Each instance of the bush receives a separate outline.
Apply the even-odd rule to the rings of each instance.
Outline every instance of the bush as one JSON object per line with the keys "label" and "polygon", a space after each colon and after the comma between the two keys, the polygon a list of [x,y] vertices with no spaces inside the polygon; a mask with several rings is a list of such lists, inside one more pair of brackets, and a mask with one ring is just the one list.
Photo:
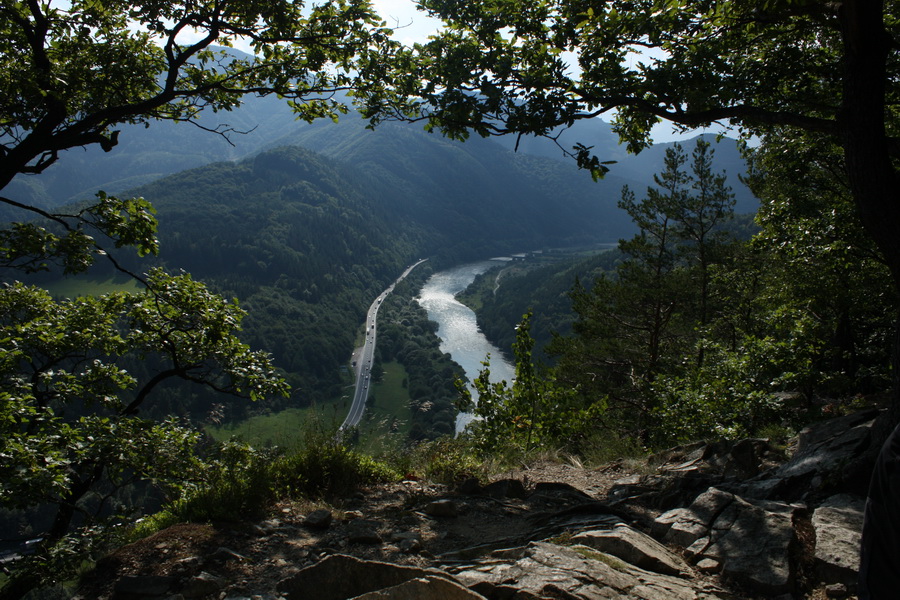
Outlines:
{"label": "bush", "polygon": [[271,463],[275,453],[266,450],[260,451],[246,444],[234,442],[226,442],[216,447],[214,453],[205,463],[198,480],[188,485],[178,499],[168,504],[157,519],[164,526],[183,521],[198,522],[221,521],[238,521],[248,516],[258,515],[273,498],[274,489],[272,483]]}
{"label": "bush", "polygon": [[397,457],[402,471],[411,476],[421,477],[438,483],[455,484],[470,478],[485,479],[488,473],[488,467],[476,456],[476,449],[468,438],[454,438],[450,436],[444,436],[432,441],[419,443]]}
{"label": "bush", "polygon": [[275,461],[272,466],[275,489],[282,495],[300,495],[312,498],[333,498],[346,495],[367,484],[381,482],[398,480],[400,476],[398,472],[384,463],[349,449],[333,435],[315,434],[308,437],[300,449]]}

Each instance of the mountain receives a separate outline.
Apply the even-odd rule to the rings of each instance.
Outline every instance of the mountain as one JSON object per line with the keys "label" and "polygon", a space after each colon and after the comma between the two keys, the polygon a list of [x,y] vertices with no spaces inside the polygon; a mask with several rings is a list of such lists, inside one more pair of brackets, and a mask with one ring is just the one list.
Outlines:
{"label": "mountain", "polygon": [[[230,113],[205,115],[199,124],[208,130],[223,122],[248,134],[231,136],[232,143],[199,127],[163,122],[144,128],[123,128],[120,145],[110,154],[94,149],[70,151],[43,175],[16,180],[14,191],[42,206],[56,206],[103,189],[109,193],[142,195],[156,205],[160,222],[161,262],[171,269],[184,268],[227,296],[236,296],[251,314],[246,323],[246,342],[272,352],[306,402],[340,396],[340,369],[347,360],[365,305],[416,257],[428,256],[435,268],[496,255],[543,248],[614,242],[635,230],[628,216],[616,206],[623,184],[642,191],[656,167],[628,178],[626,169],[616,169],[598,183],[569,161],[547,155],[545,140],[525,140],[518,153],[504,147],[505,140],[474,138],[462,144],[425,131],[418,125],[386,123],[371,131],[351,113],[339,122],[298,123],[284,104],[273,98],[248,98],[241,108]],[[583,126],[607,151],[622,153],[607,126],[598,121]],[[122,262],[139,272],[148,267],[124,256]],[[178,405],[178,393],[171,393],[170,408]]]}
{"label": "mountain", "polygon": [[[349,164],[369,177],[387,183],[387,202],[401,206],[403,216],[463,238],[466,246],[488,244],[509,252],[550,244],[554,245],[613,241],[632,228],[630,220],[616,205],[622,185],[640,183],[613,175],[596,183],[572,164],[506,150],[492,140],[476,138],[463,143],[452,141],[409,125],[386,123],[374,130],[366,129],[363,122],[349,120],[336,128],[322,123],[303,128],[279,139],[278,143],[302,146]],[[478,255],[470,252],[468,258],[478,258],[492,251]]]}
{"label": "mountain", "polygon": [[[633,228],[614,200],[624,180],[608,179],[596,184],[566,163],[509,152],[489,141],[459,144],[408,126],[389,124],[375,132],[359,127],[310,127],[305,132],[305,142],[331,151],[332,158],[295,145],[270,148],[237,162],[219,162],[183,171],[128,191],[152,201],[158,211],[161,252],[157,260],[171,270],[185,269],[227,297],[237,297],[250,314],[245,322],[245,342],[271,352],[297,391],[294,404],[340,397],[340,367],[346,363],[367,304],[416,257],[428,256],[435,267],[521,250],[614,241]],[[164,412],[179,412],[179,394],[174,390],[156,405]],[[138,273],[151,265],[126,254],[118,260]],[[213,400],[192,400],[192,409],[202,415]]]}
{"label": "mountain", "polygon": [[[429,168],[424,164],[415,164],[405,143],[418,133],[439,145],[456,145],[438,135],[424,135],[421,125],[384,124],[372,134],[353,110],[336,125],[325,120],[309,124],[297,120],[285,102],[273,96],[260,97],[246,96],[241,106],[233,111],[214,113],[205,110],[194,123],[151,122],[147,126],[127,125],[120,126],[119,144],[108,154],[95,146],[63,152],[60,160],[39,176],[18,177],[5,193],[46,209],[93,196],[100,189],[114,195],[176,172],[220,161],[234,161],[254,155],[263,149],[287,145],[298,145],[333,158],[346,161],[365,160],[373,167],[387,158],[374,153],[384,151],[387,142],[389,151],[408,154],[405,158],[394,157],[401,178],[406,179],[405,169],[415,172]],[[565,157],[561,148],[570,149],[577,141],[592,146],[599,158],[616,161],[608,178],[612,189],[626,182],[639,192],[652,183],[652,174],[660,169],[666,144],[655,145],[636,156],[627,154],[608,124],[597,118],[575,122],[569,130],[559,133],[559,145],[545,138],[504,136],[487,140],[472,138],[465,144],[480,147],[479,161],[502,148],[516,151],[516,155],[551,159],[570,168],[564,176],[590,180],[585,172],[576,173],[571,158]],[[757,202],[736,176],[746,169],[733,141],[726,138],[716,146],[716,169],[727,171],[730,184],[738,195],[738,212],[755,212]],[[21,218],[16,213],[0,208],[0,218]],[[449,165],[431,164],[434,169],[425,176],[431,177]],[[245,59],[249,56],[233,49],[226,50]],[[216,128],[227,133],[221,136],[209,132]],[[443,175],[454,177],[454,169],[448,169]],[[395,141],[385,142],[391,136],[400,136]],[[689,150],[693,141],[683,143]]]}

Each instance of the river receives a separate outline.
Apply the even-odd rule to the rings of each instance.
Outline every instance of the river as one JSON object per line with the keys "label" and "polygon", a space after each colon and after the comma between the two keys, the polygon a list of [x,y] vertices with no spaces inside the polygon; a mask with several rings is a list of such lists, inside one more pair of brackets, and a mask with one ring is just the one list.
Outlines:
{"label": "river", "polygon": [[[426,309],[430,320],[435,321],[439,326],[437,334],[441,340],[440,350],[451,355],[452,359],[462,367],[470,381],[474,380],[482,368],[481,362],[490,354],[492,382],[503,380],[511,381],[514,375],[514,368],[502,355],[499,349],[488,341],[478,328],[474,312],[455,299],[455,295],[462,291],[480,274],[497,265],[498,261],[480,261],[436,273],[426,282],[418,298],[419,303]],[[461,431],[473,418],[471,414],[461,413],[457,420],[457,431]],[[470,383],[469,388],[477,400],[476,392]]]}

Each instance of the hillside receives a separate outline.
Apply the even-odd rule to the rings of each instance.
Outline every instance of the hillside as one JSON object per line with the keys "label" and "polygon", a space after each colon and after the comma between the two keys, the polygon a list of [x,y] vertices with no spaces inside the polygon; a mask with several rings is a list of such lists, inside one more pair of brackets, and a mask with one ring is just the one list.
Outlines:
{"label": "hillside", "polygon": [[[434,267],[527,248],[592,243],[618,238],[631,227],[612,201],[602,196],[620,183],[612,179],[594,185],[588,178],[570,176],[573,167],[547,159],[512,154],[489,142],[455,144],[410,128],[389,125],[375,133],[359,128],[320,129],[318,138],[346,148],[331,158],[294,146],[279,146],[238,162],[220,162],[174,174],[128,192],[152,200],[158,211],[161,252],[157,261],[171,270],[185,269],[227,297],[236,297],[249,312],[243,337],[247,343],[272,353],[296,389],[291,405],[306,405],[339,397],[344,380],[340,368],[347,363],[366,304],[415,257],[429,256]],[[187,410],[177,390],[169,390],[155,406],[162,414]],[[190,413],[199,416],[211,411],[212,398],[192,400]],[[119,260],[138,273],[147,269],[149,264],[124,254]],[[229,421],[244,413],[228,411]]]}
{"label": "hillside", "polygon": [[[383,124],[373,135],[361,137],[365,124],[353,109],[336,125],[329,121],[306,123],[298,120],[284,101],[272,96],[258,97],[247,95],[238,109],[223,113],[201,112],[198,118],[190,123],[152,122],[149,127],[121,125],[118,145],[110,153],[93,146],[65,152],[59,161],[39,176],[18,176],[6,192],[41,207],[54,207],[72,201],[91,197],[100,189],[114,195],[174,173],[216,162],[241,160],[268,148],[294,144],[346,162],[363,161],[372,167],[384,161],[396,162],[399,156],[407,155],[396,167],[411,167],[411,173],[392,171],[401,187],[411,177],[421,183],[442,171],[452,173],[455,167],[465,167],[465,162],[444,164],[417,160],[418,143],[407,146],[410,136],[425,135],[420,125]],[[652,183],[650,176],[658,166],[667,144],[658,144],[635,156],[627,153],[607,123],[595,119],[576,123],[559,137],[560,145],[569,150],[577,141],[592,146],[603,160],[615,161],[608,180],[615,199],[623,182],[639,190]],[[546,138],[525,138],[501,137],[488,140],[472,139],[466,145],[480,145],[479,158],[489,165],[501,148],[525,156],[547,159],[564,166],[554,177],[579,179],[578,188],[589,188],[590,180],[585,173],[575,174],[574,162],[564,156],[559,146]],[[733,140],[725,138],[717,146],[719,168],[729,173],[729,183],[738,194],[738,212],[753,212],[758,204],[737,176],[746,169]],[[459,145],[435,135],[426,136],[436,145]],[[245,59],[249,56],[230,47],[227,52]],[[16,218],[16,214],[4,209],[0,217]],[[409,136],[397,134],[398,128],[407,130]]]}

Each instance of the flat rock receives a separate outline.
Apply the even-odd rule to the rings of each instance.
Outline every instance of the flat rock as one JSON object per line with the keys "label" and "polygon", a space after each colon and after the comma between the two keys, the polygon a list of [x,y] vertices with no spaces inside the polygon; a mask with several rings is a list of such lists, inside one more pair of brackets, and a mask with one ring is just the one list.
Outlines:
{"label": "flat rock", "polygon": [[683,559],[649,536],[623,523],[619,523],[610,529],[593,530],[582,532],[572,537],[572,542],[595,549],[618,558],[630,564],[646,570],[669,575],[682,575],[689,572],[690,568]]}
{"label": "flat rock", "polygon": [[544,542],[533,542],[527,546],[495,552],[480,561],[453,570],[458,580],[471,589],[489,598],[541,599],[546,598],[589,599],[710,600],[728,597],[721,590],[704,583],[696,583],[676,577],[643,570],[604,553],[585,547],[566,547]]}
{"label": "flat rock", "polygon": [[816,535],[815,555],[817,570],[823,582],[827,583],[855,585],[859,566],[859,552],[865,502],[862,498],[847,494],[839,494],[826,499],[813,513],[812,522]]}
{"label": "flat rock", "polygon": [[431,576],[413,579],[392,587],[368,593],[356,597],[352,600],[486,600],[485,597],[452,580],[442,577],[435,577]]}
{"label": "flat rock", "polygon": [[396,586],[412,579],[434,577],[451,578],[445,572],[434,569],[427,569],[359,559],[352,556],[337,554],[328,557],[279,582],[277,589],[287,600],[306,600],[310,598],[310,590],[315,590],[315,600],[345,600],[373,592]]}

